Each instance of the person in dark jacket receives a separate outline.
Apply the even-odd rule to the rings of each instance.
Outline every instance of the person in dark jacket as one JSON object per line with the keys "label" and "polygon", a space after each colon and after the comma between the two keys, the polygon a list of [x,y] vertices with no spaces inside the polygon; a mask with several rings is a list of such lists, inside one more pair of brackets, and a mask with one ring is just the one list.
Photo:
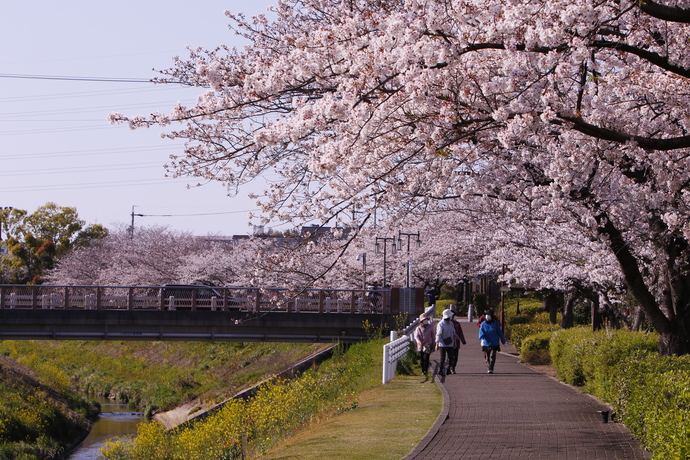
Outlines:
{"label": "person in dark jacket", "polygon": [[481,343],[482,349],[487,357],[488,373],[493,373],[497,352],[500,351],[500,344],[506,345],[506,341],[499,322],[495,319],[493,309],[489,309],[486,313],[484,321],[480,325],[478,337]]}
{"label": "person in dark jacket", "polygon": [[455,340],[455,344],[449,355],[449,373],[456,374],[456,367],[459,355],[460,343],[464,344],[465,346],[466,342],[462,328],[460,323],[454,311],[452,311],[453,315],[452,322],[454,326],[456,335]]}

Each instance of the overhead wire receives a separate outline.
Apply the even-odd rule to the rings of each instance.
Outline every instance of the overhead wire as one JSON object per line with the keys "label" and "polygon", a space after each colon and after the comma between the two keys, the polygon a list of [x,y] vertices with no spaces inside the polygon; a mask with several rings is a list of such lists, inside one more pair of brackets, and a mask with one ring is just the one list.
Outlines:
{"label": "overhead wire", "polygon": [[152,83],[152,79],[132,78],[97,77],[71,76],[43,75],[21,74],[10,74],[0,73],[0,78],[21,79],[44,80],[76,81],[95,82],[105,82],[128,83]]}
{"label": "overhead wire", "polygon": [[[0,78],[17,79],[44,80],[70,81],[91,82],[131,83],[157,83],[152,80],[154,79],[130,78],[108,77],[67,76],[49,75],[15,74],[10,74],[0,73]],[[178,84],[187,86],[191,86],[189,82],[175,81],[177,82],[165,82],[171,84]]]}

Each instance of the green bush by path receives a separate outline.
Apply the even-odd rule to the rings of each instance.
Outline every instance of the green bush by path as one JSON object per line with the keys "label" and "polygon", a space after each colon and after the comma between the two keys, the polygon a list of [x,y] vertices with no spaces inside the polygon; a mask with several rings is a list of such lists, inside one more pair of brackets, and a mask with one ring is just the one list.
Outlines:
{"label": "green bush by path", "polygon": [[240,458],[242,440],[245,435],[248,449],[255,454],[263,452],[298,428],[328,410],[352,410],[357,407],[356,392],[379,384],[382,356],[381,349],[385,341],[379,340],[353,345],[345,353],[336,353],[333,358],[322,364],[318,370],[310,370],[294,380],[275,380],[262,385],[255,396],[247,401],[233,400],[213,414],[191,426],[167,432],[156,422],[140,425],[139,434],[134,440],[121,440],[109,443],[101,453],[106,460],[170,460],[177,459],[194,460],[219,459],[232,460]]}
{"label": "green bush by path", "polygon": [[550,340],[553,333],[547,331],[527,336],[522,342],[520,353],[521,361],[531,364],[546,365],[551,364],[550,347]]}
{"label": "green bush by path", "polygon": [[613,406],[617,416],[652,454],[654,459],[690,459],[690,389],[690,356],[672,357],[660,357],[657,352],[658,335],[651,333],[638,333],[621,330],[592,332],[583,327],[554,332],[550,340],[550,349],[554,365],[560,378],[569,383],[577,385]]}

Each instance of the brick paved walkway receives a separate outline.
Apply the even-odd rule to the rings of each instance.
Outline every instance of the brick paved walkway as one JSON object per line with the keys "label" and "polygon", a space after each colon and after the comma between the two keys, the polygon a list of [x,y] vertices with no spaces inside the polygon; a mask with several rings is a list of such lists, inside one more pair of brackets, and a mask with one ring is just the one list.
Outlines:
{"label": "brick paved walkway", "polygon": [[438,351],[431,356],[435,377],[444,395],[444,408],[435,425],[414,451],[402,460],[428,460],[511,459],[546,460],[649,459],[650,455],[640,447],[630,433],[622,424],[611,422],[603,423],[601,411],[609,408],[594,398],[520,363],[514,349],[509,345],[498,355],[494,374],[488,374],[476,336],[476,325],[463,323],[462,327],[469,344],[461,348],[456,374],[443,377],[437,376]]}

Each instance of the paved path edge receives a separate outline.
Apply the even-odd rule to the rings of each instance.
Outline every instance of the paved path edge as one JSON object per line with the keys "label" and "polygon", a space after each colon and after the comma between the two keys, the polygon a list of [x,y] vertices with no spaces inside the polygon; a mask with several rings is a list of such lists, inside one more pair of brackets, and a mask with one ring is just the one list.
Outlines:
{"label": "paved path edge", "polygon": [[[437,434],[440,428],[447,420],[449,416],[450,402],[450,395],[441,380],[436,380],[436,373],[432,372],[432,383],[436,383],[442,392],[443,402],[442,410],[434,424],[414,449],[401,460],[414,460],[429,444]],[[568,384],[553,376],[519,360],[518,363],[538,373],[543,375],[581,395],[588,397],[603,406],[612,410],[612,406],[593,395],[585,392],[579,387]],[[500,353],[513,358],[519,358],[519,354],[505,351],[501,351]],[[430,366],[430,371],[435,366]],[[438,367],[438,362],[436,362],[436,367]],[[649,454],[643,447],[642,449]]]}
{"label": "paved path edge", "polygon": [[412,460],[425,449],[427,445],[431,442],[447,419],[449,414],[450,402],[450,397],[448,392],[440,380],[436,380],[433,375],[432,383],[436,383],[442,392],[443,402],[442,410],[434,424],[427,433],[412,451],[401,460]]}

